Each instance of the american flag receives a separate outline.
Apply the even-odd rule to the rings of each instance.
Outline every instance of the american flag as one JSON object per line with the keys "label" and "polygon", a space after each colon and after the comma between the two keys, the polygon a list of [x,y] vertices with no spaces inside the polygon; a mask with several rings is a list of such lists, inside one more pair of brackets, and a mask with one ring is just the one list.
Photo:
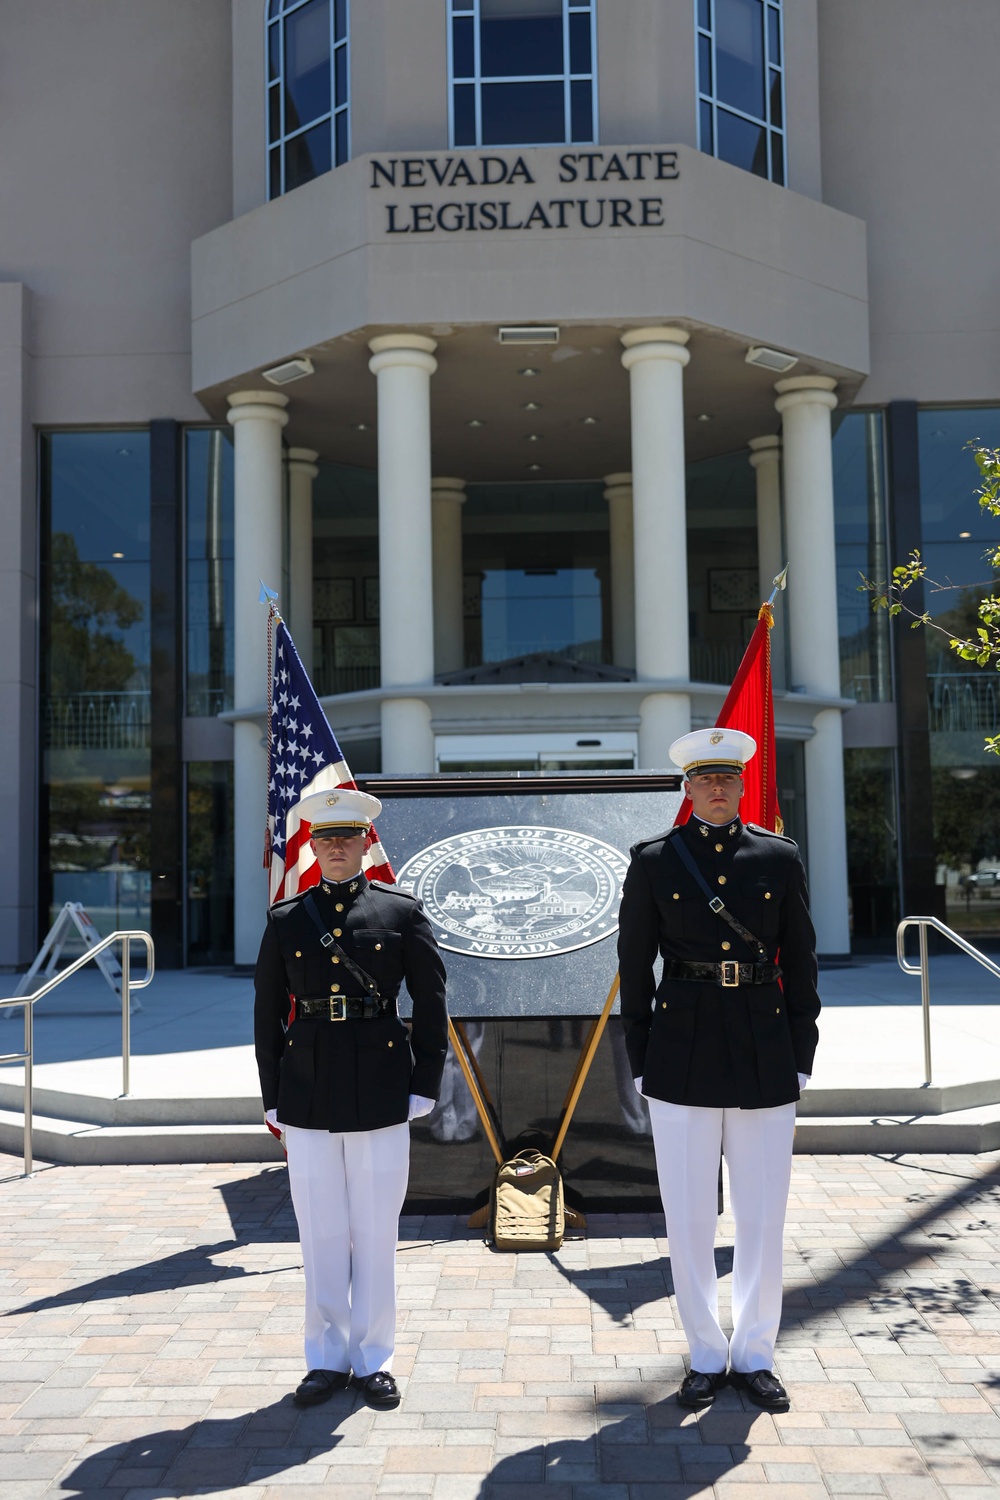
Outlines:
{"label": "american flag", "polygon": [[[272,618],[275,626],[269,726],[268,844],[264,859],[270,870],[269,888],[271,905],[319,882],[319,866],[309,845],[311,825],[299,819],[294,808],[303,797],[317,791],[356,787],[351,772],[303,666],[286,625],[275,612]],[[394,873],[373,825],[366,839],[362,868],[368,878],[395,883]]]}

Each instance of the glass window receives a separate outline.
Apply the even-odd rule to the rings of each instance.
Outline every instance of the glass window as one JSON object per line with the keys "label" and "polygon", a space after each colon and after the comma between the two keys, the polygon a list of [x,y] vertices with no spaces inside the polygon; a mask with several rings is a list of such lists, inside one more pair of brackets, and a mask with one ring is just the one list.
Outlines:
{"label": "glass window", "polygon": [[594,0],[451,0],[449,51],[451,86],[451,142],[453,146],[554,144],[568,142],[587,144],[597,141],[595,57],[596,53]]}
{"label": "glass window", "polygon": [[785,183],[782,16],[780,0],[695,0],[700,149],[778,184]]}
{"label": "glass window", "polygon": [[922,550],[931,583],[925,584],[924,606],[939,628],[925,631],[928,669],[928,702],[935,851],[938,864],[938,883],[945,886],[946,922],[975,941],[1000,937],[1000,758],[984,750],[984,737],[1000,733],[1000,678],[995,667],[981,668],[956,656],[948,647],[948,637],[975,634],[979,600],[1000,588],[985,555],[1000,543],[1000,521],[981,510],[976,494],[982,482],[968,443],[1000,448],[1000,407],[968,409],[924,409],[918,415]]}
{"label": "glass window", "polygon": [[883,425],[881,413],[847,412],[834,415],[833,454],[836,562],[842,694],[861,702],[889,702],[892,696],[888,615],[884,611],[872,612],[870,593],[861,590],[861,578],[884,579],[887,566]]}
{"label": "glass window", "polygon": [[[320,461],[313,485],[313,682],[319,696],[376,688],[380,683],[379,574],[377,476],[374,471]],[[353,747],[348,753],[352,770],[372,769],[359,764]]]}
{"label": "glass window", "polygon": [[528,656],[553,655],[580,663],[611,663],[609,592],[610,559],[607,505],[601,484],[525,484],[469,484],[462,519],[466,667],[474,667]]}
{"label": "glass window", "polygon": [[[745,450],[690,463],[686,472],[690,674],[694,681],[728,684],[732,681],[757,622],[757,614],[762,601],[758,565],[756,497],[756,478]],[[781,680],[777,662],[773,663],[775,681]]]}
{"label": "glass window", "polygon": [[266,76],[268,140],[267,169],[269,198],[279,196],[344,163],[349,157],[349,33],[347,0],[270,0],[266,25]]}
{"label": "glass window", "polygon": [[41,440],[41,804],[40,912],[46,930],[65,901],[81,901],[101,933],[150,924],[150,657],[149,592],[150,479],[148,432],[133,431],[44,433]]}
{"label": "glass window", "polygon": [[215,715],[233,707],[233,583],[234,549],[233,451],[231,429],[189,429],[185,435],[186,573],[186,715],[193,716]]}
{"label": "glass window", "polygon": [[188,963],[204,965],[231,963],[233,958],[233,768],[232,762],[192,762],[187,765],[187,843],[186,850]]}

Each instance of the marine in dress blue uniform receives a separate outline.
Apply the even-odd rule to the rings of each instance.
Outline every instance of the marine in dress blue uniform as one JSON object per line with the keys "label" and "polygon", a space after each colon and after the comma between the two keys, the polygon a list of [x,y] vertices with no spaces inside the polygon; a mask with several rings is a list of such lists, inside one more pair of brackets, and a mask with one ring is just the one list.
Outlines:
{"label": "marine in dress blue uniform", "polygon": [[[395,1251],[409,1165],[409,1120],[431,1111],[438,1096],[447,1047],[446,972],[422,904],[393,886],[370,881],[360,872],[365,834],[382,807],[377,799],[355,790],[313,793],[298,805],[299,816],[309,821],[322,876],[319,885],[274,906],[269,912],[255,971],[255,1044],[263,1103],[269,1121],[284,1133],[292,1197],[301,1239],[306,1288],[305,1329],[306,1375],[294,1394],[297,1405],[314,1405],[355,1381],[373,1408],[398,1406],[399,1392],[391,1373],[396,1318]],[[409,1027],[397,1016],[397,996],[404,981],[413,1003]]]}
{"label": "marine in dress blue uniform", "polygon": [[[788,1409],[789,1396],[771,1369],[780,1319],[782,1239],[790,1176],[795,1103],[812,1070],[819,1009],[815,942],[802,863],[794,841],[739,820],[743,767],[757,749],[752,737],[735,730],[695,730],[673,744],[670,757],[684,769],[694,811],[689,823],[633,847],[618,920],[622,1021],[633,1076],[649,1107],[678,1308],[690,1349],[691,1368],[677,1396],[682,1406],[707,1407],[727,1379],[742,1387],[754,1403],[774,1412]],[[731,1338],[720,1328],[714,1252],[720,1149],[727,1161],[735,1229]],[[745,933],[736,932],[708,903],[718,897]],[[681,858],[681,841],[709,894]],[[659,982],[653,965],[664,961]]]}

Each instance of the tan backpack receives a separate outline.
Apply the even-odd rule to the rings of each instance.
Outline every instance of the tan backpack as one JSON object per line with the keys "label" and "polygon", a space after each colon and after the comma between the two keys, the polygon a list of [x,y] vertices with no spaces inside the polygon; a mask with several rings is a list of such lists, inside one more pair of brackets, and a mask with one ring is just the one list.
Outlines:
{"label": "tan backpack", "polygon": [[534,1149],[524,1149],[497,1167],[490,1202],[489,1237],[498,1251],[557,1250],[563,1242],[566,1218],[562,1178],[558,1166],[551,1158]]}

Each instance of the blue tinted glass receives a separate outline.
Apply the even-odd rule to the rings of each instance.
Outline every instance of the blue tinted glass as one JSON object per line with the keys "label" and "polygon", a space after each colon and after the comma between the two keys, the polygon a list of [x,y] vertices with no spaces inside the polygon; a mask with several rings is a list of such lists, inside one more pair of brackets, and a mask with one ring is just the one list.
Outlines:
{"label": "blue tinted glass", "polygon": [[783,124],[782,111],[782,100],[781,73],[771,69],[770,78],[769,101],[770,105],[770,120],[771,124],[780,128]]}
{"label": "blue tinted glass", "polygon": [[339,166],[346,162],[349,154],[348,145],[348,113],[346,109],[339,112],[335,117],[334,123],[335,141],[335,165]]}
{"label": "blue tinted glass", "polygon": [[593,106],[593,85],[589,79],[574,81],[570,85],[571,121],[571,137],[573,142],[588,143],[594,141]]}
{"label": "blue tinted glass", "polygon": [[763,177],[767,177],[767,150],[765,129],[719,108],[717,112],[718,140],[716,154],[720,158]]}
{"label": "blue tinted glass", "polygon": [[711,40],[707,37],[699,35],[697,44],[698,60],[698,86],[701,93],[712,94],[712,68],[711,63],[712,51]]}
{"label": "blue tinted glass", "polygon": [[453,20],[453,77],[458,78],[473,77],[475,73],[474,52],[474,21],[471,16]]}
{"label": "blue tinted glass", "polygon": [[281,0],[269,0],[268,11],[269,18],[279,15],[281,10]]}
{"label": "blue tinted glass", "polygon": [[714,154],[714,137],[712,123],[712,109],[710,104],[702,101],[699,105],[699,145],[701,150],[710,154]]}
{"label": "blue tinted glass", "polygon": [[78,557],[84,560],[106,562],[147,560],[149,556],[149,439],[145,431],[120,431],[116,432],[55,433],[49,439],[49,474],[52,532],[71,534]]}
{"label": "blue tinted glass", "polygon": [[281,194],[280,168],[281,148],[276,146],[269,154],[268,178],[269,184],[269,197],[273,198]]}
{"label": "blue tinted glass", "polygon": [[335,0],[334,31],[334,39],[339,42],[347,37],[347,0]]}
{"label": "blue tinted glass", "polygon": [[[1000,408],[922,409],[918,415],[921,515],[924,542],[964,542],[980,563],[979,580],[987,576],[982,560],[983,546],[997,544],[997,521],[979,507],[977,492],[982,482],[972,452],[966,445],[971,442],[992,448],[1000,446]],[[935,612],[946,604],[927,604]]]}
{"label": "blue tinted glass", "polygon": [[591,21],[588,13],[576,13],[569,16],[570,40],[570,71],[575,74],[590,73],[592,65],[591,56]]}
{"label": "blue tinted glass", "polygon": [[474,0],[452,0],[452,8],[454,12],[468,12],[474,10]]}
{"label": "blue tinted glass", "polygon": [[280,77],[280,33],[278,25],[273,25],[268,28],[267,39],[268,67],[268,80],[272,81]]}
{"label": "blue tinted glass", "polygon": [[285,190],[288,191],[311,180],[332,167],[331,138],[331,126],[329,122],[324,122],[318,126],[287,142],[285,149]]}
{"label": "blue tinted glass", "polygon": [[214,714],[232,705],[234,502],[233,493],[233,451],[231,430],[216,429],[191,431],[185,435],[186,555],[187,714]]}
{"label": "blue tinted glass", "polygon": [[454,145],[459,146],[476,145],[475,100],[474,85],[455,86],[453,93],[454,131]]}
{"label": "blue tinted glass", "polygon": [[716,57],[717,77],[716,90],[718,99],[748,113],[763,119],[764,109],[763,8],[761,0],[716,0]]}
{"label": "blue tinted glass", "polygon": [[710,29],[711,22],[710,9],[710,0],[698,0],[698,26],[706,30]]}
{"label": "blue tinted glass", "polygon": [[480,25],[480,50],[481,74],[485,77],[514,77],[558,74],[563,72],[563,28],[561,11],[559,15],[518,17],[502,16],[492,19],[482,18]]}
{"label": "blue tinted glass", "polygon": [[339,46],[335,52],[335,104],[339,106],[347,103],[348,97],[348,51],[346,46]]}
{"label": "blue tinted glass", "polygon": [[565,139],[564,98],[562,82],[483,85],[482,90],[482,143],[486,145],[559,143]]}
{"label": "blue tinted glass", "polygon": [[268,121],[269,141],[274,142],[281,139],[281,88],[280,83],[271,87],[268,91]]}
{"label": "blue tinted glass", "polygon": [[772,181],[779,185],[785,185],[784,149],[783,138],[779,135],[772,132],[771,137],[772,170],[771,175]]}
{"label": "blue tinted glass", "polygon": [[329,0],[309,0],[308,4],[290,15],[285,22],[285,130],[290,132],[329,112],[331,103]]}
{"label": "blue tinted glass", "polygon": [[767,15],[769,61],[775,65],[781,65],[780,16],[778,10],[769,5]]}

